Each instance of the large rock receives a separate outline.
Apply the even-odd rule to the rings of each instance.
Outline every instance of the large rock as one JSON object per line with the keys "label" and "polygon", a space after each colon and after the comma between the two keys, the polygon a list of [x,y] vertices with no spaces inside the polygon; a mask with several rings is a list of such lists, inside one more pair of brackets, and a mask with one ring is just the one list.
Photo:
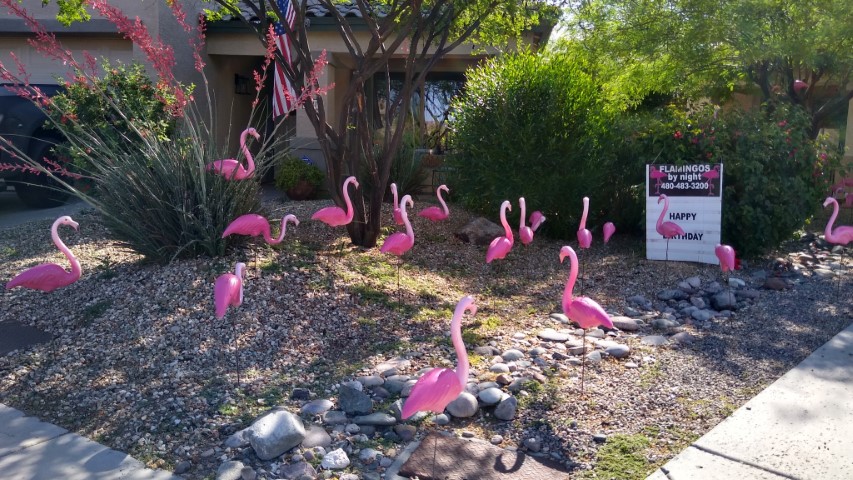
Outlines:
{"label": "large rock", "polygon": [[611,316],[611,321],[615,327],[621,330],[626,331],[637,331],[640,326],[635,319],[623,316]]}
{"label": "large rock", "polygon": [[470,222],[455,233],[455,237],[464,242],[482,246],[490,244],[493,239],[504,235],[504,229],[500,226],[483,217],[478,217]]}
{"label": "large rock", "polygon": [[455,417],[460,418],[466,418],[475,415],[478,409],[478,402],[475,396],[467,392],[462,392],[457,398],[448,404],[446,408],[449,413]]}
{"label": "large rock", "polygon": [[713,296],[711,300],[712,306],[717,310],[733,310],[737,309],[737,301],[735,295],[730,291],[723,291]]}
{"label": "large rock", "polygon": [[310,478],[315,478],[316,474],[317,474],[313,466],[304,461],[291,464],[282,464],[279,470],[280,475],[284,478],[289,480],[298,479],[305,477]]}
{"label": "large rock", "polygon": [[501,420],[508,421],[514,419],[517,411],[517,399],[513,396],[509,396],[500,402],[495,409],[494,413],[495,417]]}
{"label": "large rock", "polygon": [[373,403],[369,395],[349,385],[340,385],[338,403],[341,409],[348,414],[353,415],[363,415],[371,413],[373,409]]}
{"label": "large rock", "polygon": [[269,413],[256,420],[248,429],[246,436],[258,457],[263,460],[270,460],[301,444],[306,434],[302,421],[298,416],[283,410],[277,410]]}

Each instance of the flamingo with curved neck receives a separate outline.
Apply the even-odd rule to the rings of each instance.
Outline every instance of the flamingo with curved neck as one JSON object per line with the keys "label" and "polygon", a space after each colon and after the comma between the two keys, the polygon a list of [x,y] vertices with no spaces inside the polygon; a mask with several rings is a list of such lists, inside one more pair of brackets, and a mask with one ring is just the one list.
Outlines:
{"label": "flamingo with curved neck", "polygon": [[241,149],[247,161],[247,168],[244,169],[241,163],[235,159],[226,159],[214,161],[206,166],[206,170],[212,170],[217,174],[221,175],[228,180],[242,180],[253,176],[255,169],[255,164],[252,156],[246,144],[247,135],[251,135],[257,140],[261,139],[259,133],[253,128],[248,128],[241,133],[240,139]]}
{"label": "flamingo with curved neck", "polygon": [[281,221],[281,229],[278,238],[272,238],[271,233],[271,229],[268,221],[265,217],[255,214],[246,214],[239,217],[230,223],[222,234],[222,238],[234,234],[253,236],[257,236],[262,235],[267,244],[279,244],[283,239],[286,233],[286,226],[288,222],[293,223],[296,227],[300,223],[296,216],[291,214],[285,215]]}
{"label": "flamingo with curved neck", "polygon": [[840,226],[833,228],[834,223],[839,213],[839,205],[837,201],[834,197],[827,197],[823,204],[824,208],[831,204],[833,205],[833,212],[825,227],[824,233],[826,242],[841,245],[846,245],[853,242],[853,226]]}
{"label": "flamingo with curved neck", "polygon": [[245,269],[245,263],[237,262],[234,273],[227,273],[219,276],[216,280],[214,290],[214,295],[215,313],[217,318],[223,318],[227,312],[229,306],[237,307],[241,305],[243,300],[243,280]]}
{"label": "flamingo with curved neck", "polygon": [[346,211],[340,207],[336,206],[326,207],[314,213],[311,218],[313,220],[318,220],[332,227],[340,226],[349,224],[353,220],[354,210],[348,191],[348,186],[352,184],[359,189],[359,184],[355,176],[350,176],[343,182],[342,191],[346,206]]}
{"label": "flamingo with curved neck", "polygon": [[412,389],[403,406],[401,417],[404,419],[408,418],[418,411],[431,411],[435,413],[441,413],[450,402],[456,399],[464,389],[467,383],[469,370],[469,362],[461,331],[461,322],[465,311],[469,311],[472,315],[476,315],[477,307],[472,296],[465,296],[457,304],[451,322],[451,338],[458,360],[456,371],[445,368],[434,368],[420,377]]}
{"label": "flamingo with curved neck", "polygon": [[390,187],[393,197],[393,219],[397,225],[404,225],[403,219],[401,215],[401,209],[399,203],[397,186],[396,183],[391,183]]}
{"label": "flamingo with curved neck", "polygon": [[502,202],[500,210],[500,219],[505,231],[505,236],[495,238],[491,243],[487,251],[486,262],[489,263],[495,259],[503,259],[510,251],[514,243],[513,233],[512,232],[506,218],[506,211],[511,209],[511,205],[509,201],[506,200]]}
{"label": "flamingo with curved neck", "polygon": [[449,188],[443,184],[437,188],[436,193],[437,197],[442,208],[434,206],[429,207],[422,210],[418,213],[418,216],[424,217],[432,221],[441,221],[447,219],[449,216],[449,210],[446,203],[442,197],[441,192],[444,191],[449,193]]}
{"label": "flamingo with curved neck", "polygon": [[[577,323],[584,331],[582,340],[585,354],[585,337],[587,329],[602,326],[613,330],[613,325],[609,316],[599,304],[590,298],[583,296],[572,298],[573,290],[578,274],[578,261],[575,251],[569,246],[563,246],[560,251],[561,264],[566,256],[570,256],[570,273],[565,286],[561,303],[564,314],[571,320]],[[583,391],[585,368],[585,362],[582,357],[582,369],[581,392]]]}
{"label": "flamingo with curved neck", "polygon": [[58,230],[59,225],[67,225],[77,230],[79,225],[69,216],[62,216],[53,222],[51,229],[51,237],[55,246],[64,254],[71,264],[71,272],[67,271],[58,264],[50,263],[41,264],[23,271],[6,284],[5,288],[8,290],[19,286],[46,292],[50,292],[58,288],[63,287],[75,282],[81,277],[82,271],[80,264],[74,255],[59,237]]}
{"label": "flamingo with curved neck", "polygon": [[590,248],[592,240],[592,233],[585,227],[589,209],[589,198],[584,196],[582,200],[583,204],[583,211],[582,216],[577,234],[578,243],[580,248],[585,249]]}
{"label": "flamingo with curved neck", "polygon": [[525,246],[529,244],[533,241],[534,233],[533,229],[529,226],[525,226],[526,204],[524,197],[519,197],[520,213],[520,217],[519,236],[522,242]]}
{"label": "flamingo with curved neck", "polygon": [[529,221],[532,231],[536,232],[541,225],[546,219],[546,218],[541,211],[534,211],[531,215]]}
{"label": "flamingo with curved neck", "polygon": [[413,201],[411,195],[405,195],[402,199],[400,203],[401,216],[404,222],[406,232],[396,232],[387,238],[380,249],[381,253],[390,253],[394,255],[401,256],[413,247],[415,238],[413,230],[407,214],[406,204],[413,208]]}
{"label": "flamingo with curved neck", "polygon": [[676,223],[669,221],[663,221],[665,215],[668,210],[669,204],[668,197],[664,194],[660,194],[658,201],[658,205],[662,200],[664,203],[664,207],[660,214],[656,224],[656,231],[668,240],[673,237],[683,235],[685,234],[684,230]]}

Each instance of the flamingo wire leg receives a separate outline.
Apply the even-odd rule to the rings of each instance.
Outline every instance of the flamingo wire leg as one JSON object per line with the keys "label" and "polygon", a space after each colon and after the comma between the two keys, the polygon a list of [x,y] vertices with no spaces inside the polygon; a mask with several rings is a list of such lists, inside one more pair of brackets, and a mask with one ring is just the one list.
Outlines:
{"label": "flamingo wire leg", "polygon": [[584,392],[585,365],[586,349],[585,338],[587,330],[583,328],[582,345],[582,366],[581,389],[581,396],[583,396]]}
{"label": "flamingo wire leg", "polygon": [[232,322],[234,338],[234,344],[235,350],[234,355],[237,380],[237,388],[239,389],[241,381],[240,368],[239,348],[238,343],[238,330],[237,323],[236,319],[232,316]]}

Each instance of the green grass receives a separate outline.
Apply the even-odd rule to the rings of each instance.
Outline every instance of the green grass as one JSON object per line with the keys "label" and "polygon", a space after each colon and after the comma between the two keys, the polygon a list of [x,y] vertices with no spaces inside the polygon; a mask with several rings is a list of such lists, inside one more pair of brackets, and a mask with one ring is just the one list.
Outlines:
{"label": "green grass", "polygon": [[585,478],[596,479],[643,480],[652,469],[646,458],[646,451],[651,447],[651,441],[645,436],[641,434],[629,435],[621,434],[610,436],[596,454],[596,463],[593,470],[585,473]]}
{"label": "green grass", "polygon": [[643,388],[649,388],[663,377],[663,364],[659,361],[653,363],[649,366],[641,370],[639,384]]}

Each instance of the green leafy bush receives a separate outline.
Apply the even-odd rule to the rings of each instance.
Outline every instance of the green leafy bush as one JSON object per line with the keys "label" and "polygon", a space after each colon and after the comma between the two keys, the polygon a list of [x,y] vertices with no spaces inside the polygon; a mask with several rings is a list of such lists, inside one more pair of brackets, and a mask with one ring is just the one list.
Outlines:
{"label": "green leafy bush", "polygon": [[[494,59],[469,73],[466,91],[453,102],[454,145],[458,150],[447,161],[452,170],[448,180],[457,199],[470,209],[496,217],[500,203],[507,198],[517,205],[517,197],[524,196],[530,209],[542,211],[548,217],[547,232],[564,237],[574,235],[582,212],[581,197],[591,197],[590,226],[605,222],[602,213],[610,215],[613,195],[608,169],[611,164],[606,147],[610,142],[606,127],[610,123],[592,78],[582,70],[576,58],[567,54],[533,54],[524,52]],[[518,219],[517,206],[512,213]]]}
{"label": "green leafy bush", "polygon": [[283,160],[277,162],[275,177],[275,181],[277,188],[285,191],[295,187],[303,180],[316,188],[320,186],[325,178],[324,172],[318,167],[308,161],[296,157],[291,155],[286,155]]}

